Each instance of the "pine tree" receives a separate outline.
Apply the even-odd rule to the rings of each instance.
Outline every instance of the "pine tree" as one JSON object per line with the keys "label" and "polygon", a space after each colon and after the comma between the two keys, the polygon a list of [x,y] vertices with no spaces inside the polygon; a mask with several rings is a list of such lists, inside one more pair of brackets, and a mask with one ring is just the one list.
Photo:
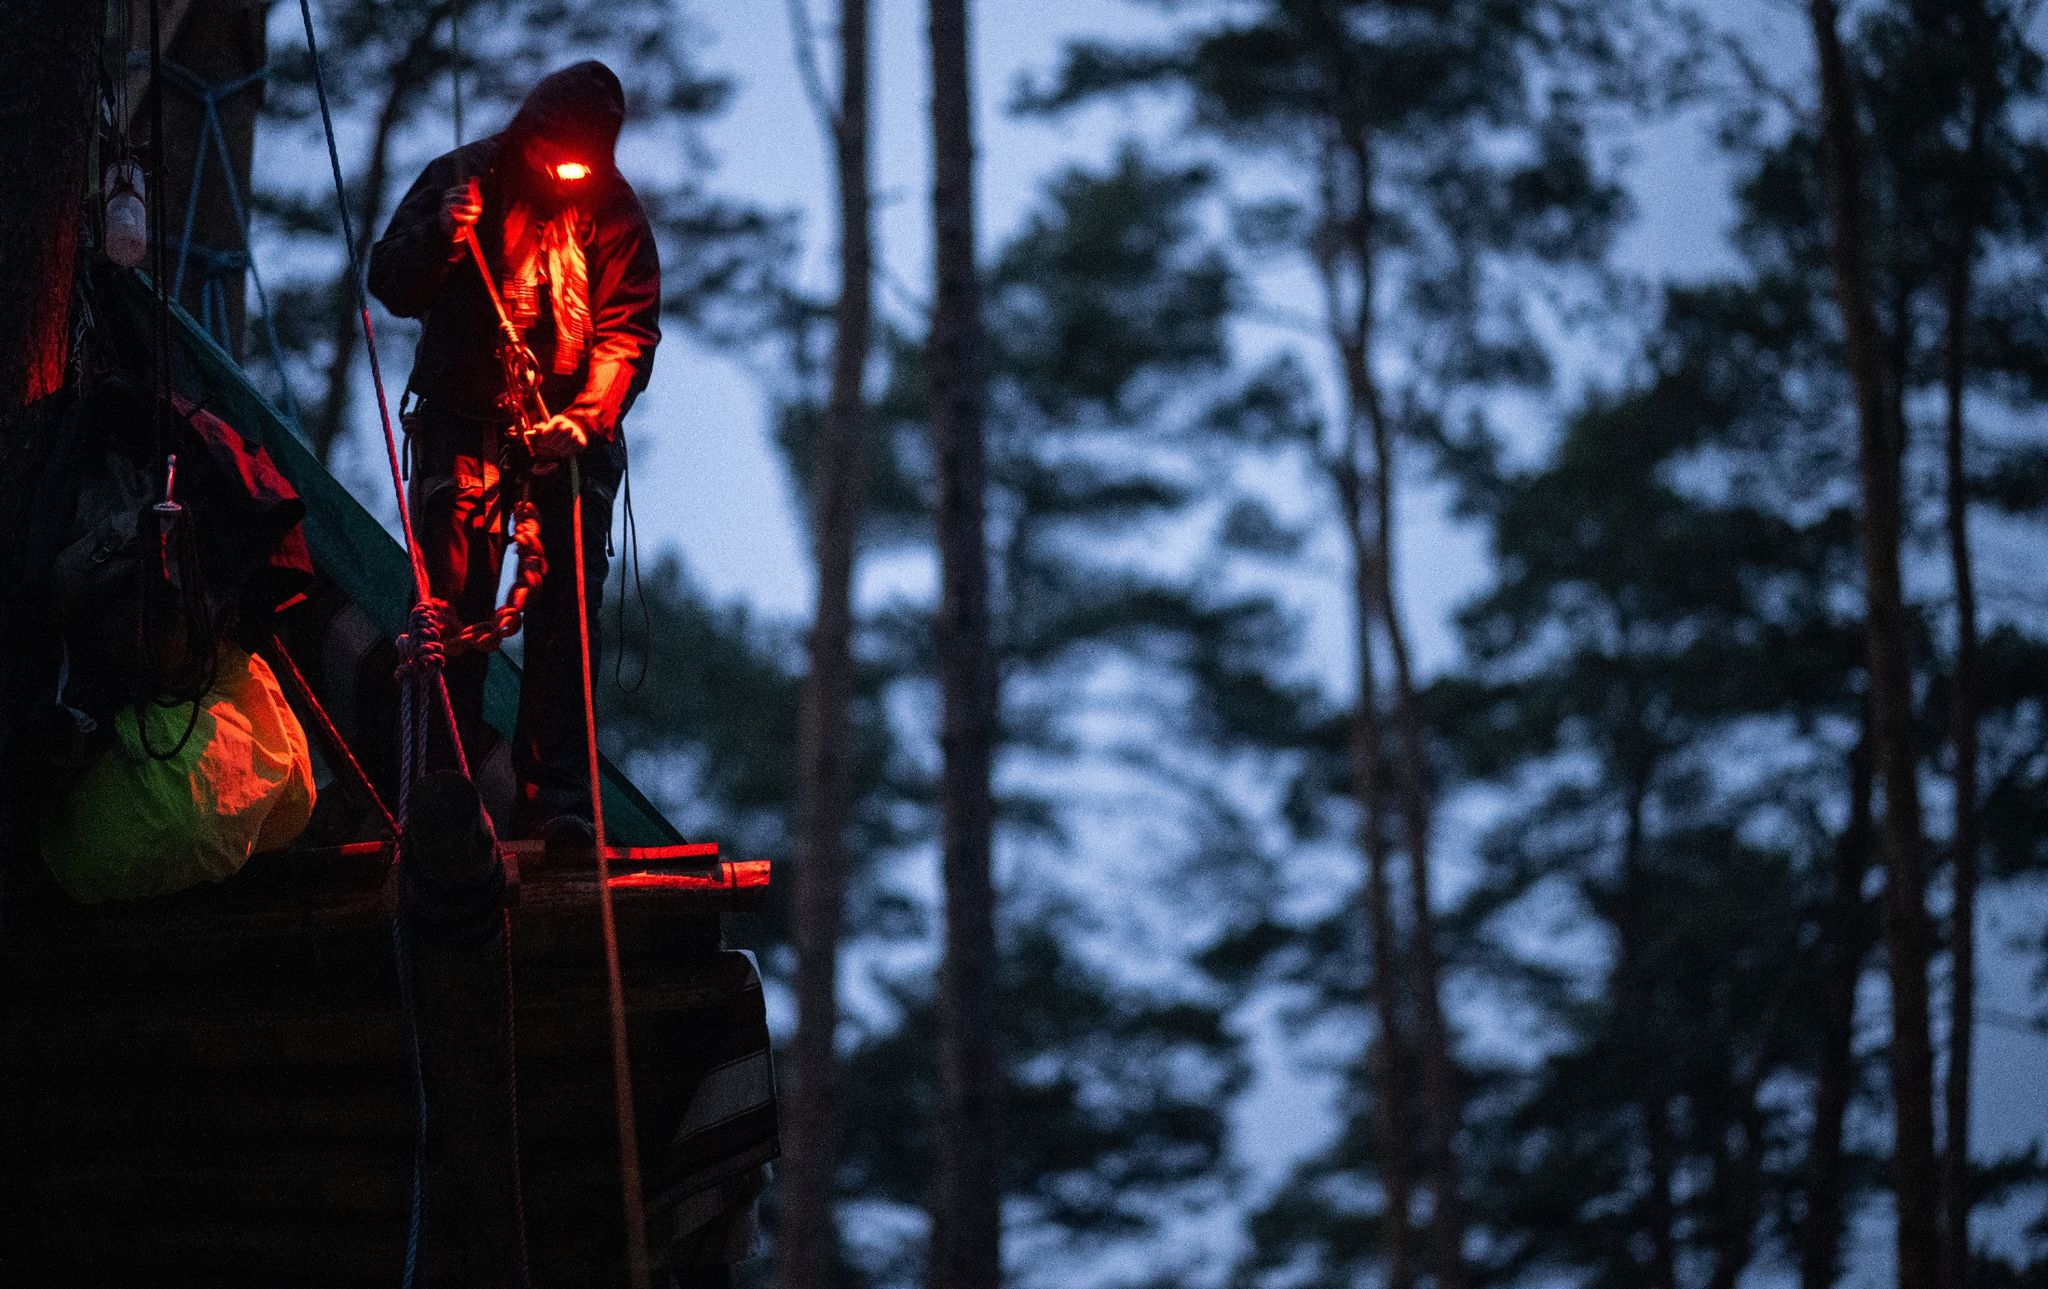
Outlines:
{"label": "pine tree", "polygon": [[[1765,1219],[1785,1204],[1787,1181],[1770,1163],[1800,1121],[1765,1089],[1784,1077],[1804,1077],[1816,1057],[1809,1017],[1824,968],[1809,956],[1828,879],[1831,837],[1766,828],[1766,821],[1807,812],[1834,790],[1841,753],[1825,739],[1788,741],[1761,779],[1727,769],[1769,721],[1802,731],[1853,713],[1851,637],[1830,609],[1841,528],[1828,514],[1796,524],[1736,490],[1705,497],[1675,482],[1678,464],[1713,447],[1739,409],[1723,349],[1671,346],[1643,387],[1584,409],[1541,469],[1492,479],[1474,502],[1487,518],[1504,579],[1461,618],[1475,669],[1437,688],[1471,775],[1510,775],[1524,804],[1495,826],[1485,848],[1487,874],[1465,911],[1514,996],[1536,1011],[1543,1061],[1495,1081],[1481,1194],[1510,1279],[1569,1269],[1597,1284],[1734,1285],[1761,1253]],[[1522,932],[1532,918],[1550,919],[1554,936],[1589,918],[1610,948],[1595,983]]]}
{"label": "pine tree", "polygon": [[[1376,946],[1370,987],[1383,996],[1375,1056],[1385,1105],[1378,1172],[1387,1195],[1386,1247],[1395,1284],[1406,1279],[1407,1158],[1395,1144],[1407,1098],[1400,1016],[1411,1016],[1422,1164],[1429,1191],[1429,1263],[1442,1286],[1468,1283],[1462,1170],[1457,1159],[1461,1103],[1437,943],[1433,846],[1436,792],[1403,609],[1395,544],[1402,442],[1428,438],[1441,420],[1462,418],[1487,391],[1542,384],[1548,371],[1522,290],[1540,276],[1595,264],[1621,207],[1585,145],[1585,93],[1539,95],[1535,86],[1554,79],[1582,87],[1607,56],[1598,16],[1569,6],[1460,3],[1423,7],[1326,0],[1275,0],[1198,27],[1169,47],[1075,46],[1057,83],[1033,97],[1036,108],[1053,111],[1103,95],[1166,86],[1189,96],[1193,120],[1225,147],[1282,156],[1315,176],[1314,193],[1287,196],[1254,212],[1263,242],[1302,255],[1323,281],[1323,311],[1314,324],[1327,340],[1343,395],[1330,442],[1317,455],[1334,494],[1347,549],[1358,682],[1349,730],[1368,923],[1377,946],[1395,930],[1386,912],[1379,767],[1385,761],[1406,864],[1405,947],[1396,955]],[[1382,698],[1373,653],[1384,647],[1389,678]]]}

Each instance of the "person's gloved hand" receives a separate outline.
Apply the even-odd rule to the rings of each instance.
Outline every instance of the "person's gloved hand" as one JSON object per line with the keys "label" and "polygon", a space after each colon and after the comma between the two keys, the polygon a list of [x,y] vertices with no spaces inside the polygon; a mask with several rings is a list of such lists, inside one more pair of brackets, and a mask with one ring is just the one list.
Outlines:
{"label": "person's gloved hand", "polygon": [[528,441],[529,450],[537,460],[560,460],[574,455],[585,447],[589,440],[589,433],[586,427],[577,417],[564,413],[554,415],[534,429]]}
{"label": "person's gloved hand", "polygon": [[460,235],[462,228],[474,226],[482,216],[483,204],[477,178],[471,177],[444,190],[440,215],[441,228],[452,240]]}

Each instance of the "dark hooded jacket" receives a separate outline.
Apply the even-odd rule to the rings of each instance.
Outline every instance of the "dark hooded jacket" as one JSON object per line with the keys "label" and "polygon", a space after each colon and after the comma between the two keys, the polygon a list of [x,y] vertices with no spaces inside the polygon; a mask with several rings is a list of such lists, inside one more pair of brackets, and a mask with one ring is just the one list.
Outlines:
{"label": "dark hooded jacket", "polygon": [[637,196],[617,171],[613,152],[624,114],[623,92],[616,76],[600,62],[585,61],[552,73],[536,84],[504,131],[444,154],[430,163],[403,198],[370,255],[368,282],[371,292],[397,316],[424,319],[410,384],[423,400],[456,415],[491,418],[504,381],[496,354],[499,333],[495,310],[464,245],[444,232],[439,215],[445,190],[474,175],[479,181],[484,210],[476,226],[479,243],[501,282],[505,217],[516,199],[535,200],[540,194],[522,192],[521,148],[525,139],[539,137],[575,150],[593,169],[578,197],[577,238],[584,248],[588,275],[591,327],[586,355],[572,373],[553,373],[554,328],[547,306],[525,336],[543,371],[542,393],[550,411],[562,411],[596,395],[612,414],[593,417],[599,437],[612,437],[614,414],[623,412],[647,382],[659,337],[659,264],[650,226]]}

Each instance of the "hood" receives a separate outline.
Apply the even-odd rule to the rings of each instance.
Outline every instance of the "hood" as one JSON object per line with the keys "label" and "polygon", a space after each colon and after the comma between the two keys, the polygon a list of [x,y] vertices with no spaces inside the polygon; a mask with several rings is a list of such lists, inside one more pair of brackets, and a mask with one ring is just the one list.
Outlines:
{"label": "hood", "polygon": [[573,147],[588,156],[590,164],[600,169],[613,169],[615,144],[624,119],[624,96],[619,78],[604,63],[590,59],[558,70],[541,79],[525,97],[505,132],[513,138],[542,138]]}

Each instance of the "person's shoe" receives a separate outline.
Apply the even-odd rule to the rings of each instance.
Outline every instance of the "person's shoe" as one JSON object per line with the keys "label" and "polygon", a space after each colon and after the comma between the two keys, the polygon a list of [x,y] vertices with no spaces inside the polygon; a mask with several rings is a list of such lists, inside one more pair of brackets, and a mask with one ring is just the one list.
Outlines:
{"label": "person's shoe", "polygon": [[552,817],[539,832],[545,848],[549,853],[593,847],[595,839],[594,827],[589,819],[579,815],[566,813]]}

